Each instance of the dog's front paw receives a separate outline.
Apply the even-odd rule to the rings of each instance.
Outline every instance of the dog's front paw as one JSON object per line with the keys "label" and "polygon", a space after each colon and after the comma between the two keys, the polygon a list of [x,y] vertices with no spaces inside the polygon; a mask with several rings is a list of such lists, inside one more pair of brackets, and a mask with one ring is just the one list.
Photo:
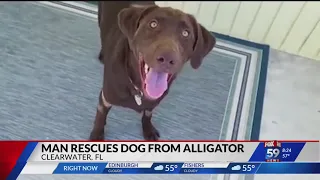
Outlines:
{"label": "dog's front paw", "polygon": [[154,141],[158,140],[160,138],[160,134],[158,130],[153,126],[149,127],[147,127],[143,128],[143,135],[145,140]]}
{"label": "dog's front paw", "polygon": [[104,131],[101,131],[93,130],[90,135],[89,140],[94,141],[100,140],[104,140]]}

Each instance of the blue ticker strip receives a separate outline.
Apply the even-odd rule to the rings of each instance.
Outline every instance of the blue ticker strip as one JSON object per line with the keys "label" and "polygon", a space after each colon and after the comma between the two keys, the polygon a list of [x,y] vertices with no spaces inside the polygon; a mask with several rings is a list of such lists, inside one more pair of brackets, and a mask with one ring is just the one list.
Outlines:
{"label": "blue ticker strip", "polygon": [[231,163],[225,168],[184,168],[183,165],[185,163],[153,163],[150,168],[106,168],[107,163],[59,163],[53,174],[320,174],[320,163],[300,163],[280,162],[275,163]]}

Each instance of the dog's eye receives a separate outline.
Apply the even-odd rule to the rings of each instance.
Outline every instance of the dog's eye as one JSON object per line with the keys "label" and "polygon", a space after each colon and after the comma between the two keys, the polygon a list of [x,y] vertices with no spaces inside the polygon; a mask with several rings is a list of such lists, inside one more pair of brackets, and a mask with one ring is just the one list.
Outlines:
{"label": "dog's eye", "polygon": [[156,20],[152,20],[149,25],[150,25],[151,28],[156,28],[158,26],[158,22]]}
{"label": "dog's eye", "polygon": [[183,30],[185,31],[182,31],[182,36],[187,37],[189,36],[189,32],[187,30]]}

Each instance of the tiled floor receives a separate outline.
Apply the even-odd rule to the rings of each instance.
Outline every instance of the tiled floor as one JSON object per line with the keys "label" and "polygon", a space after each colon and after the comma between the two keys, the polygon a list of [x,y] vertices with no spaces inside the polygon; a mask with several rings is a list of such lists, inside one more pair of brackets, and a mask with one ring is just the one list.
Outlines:
{"label": "tiled floor", "polygon": [[271,50],[270,54],[265,98],[260,135],[260,139],[272,139],[295,140],[320,140],[320,130],[319,132],[320,123],[320,61],[317,61],[274,50]]}

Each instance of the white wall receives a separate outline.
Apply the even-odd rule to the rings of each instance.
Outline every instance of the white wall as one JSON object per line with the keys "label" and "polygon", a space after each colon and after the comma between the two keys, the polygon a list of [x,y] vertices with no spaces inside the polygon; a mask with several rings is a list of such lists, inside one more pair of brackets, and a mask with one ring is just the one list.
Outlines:
{"label": "white wall", "polygon": [[180,9],[188,13],[195,15],[200,23],[210,30],[216,32],[256,42],[261,43],[268,44],[273,48],[311,58],[320,60],[320,1],[300,1],[296,2],[292,1],[259,1],[245,2],[235,1],[231,2],[223,1],[157,1],[157,4],[161,6],[168,6]]}

